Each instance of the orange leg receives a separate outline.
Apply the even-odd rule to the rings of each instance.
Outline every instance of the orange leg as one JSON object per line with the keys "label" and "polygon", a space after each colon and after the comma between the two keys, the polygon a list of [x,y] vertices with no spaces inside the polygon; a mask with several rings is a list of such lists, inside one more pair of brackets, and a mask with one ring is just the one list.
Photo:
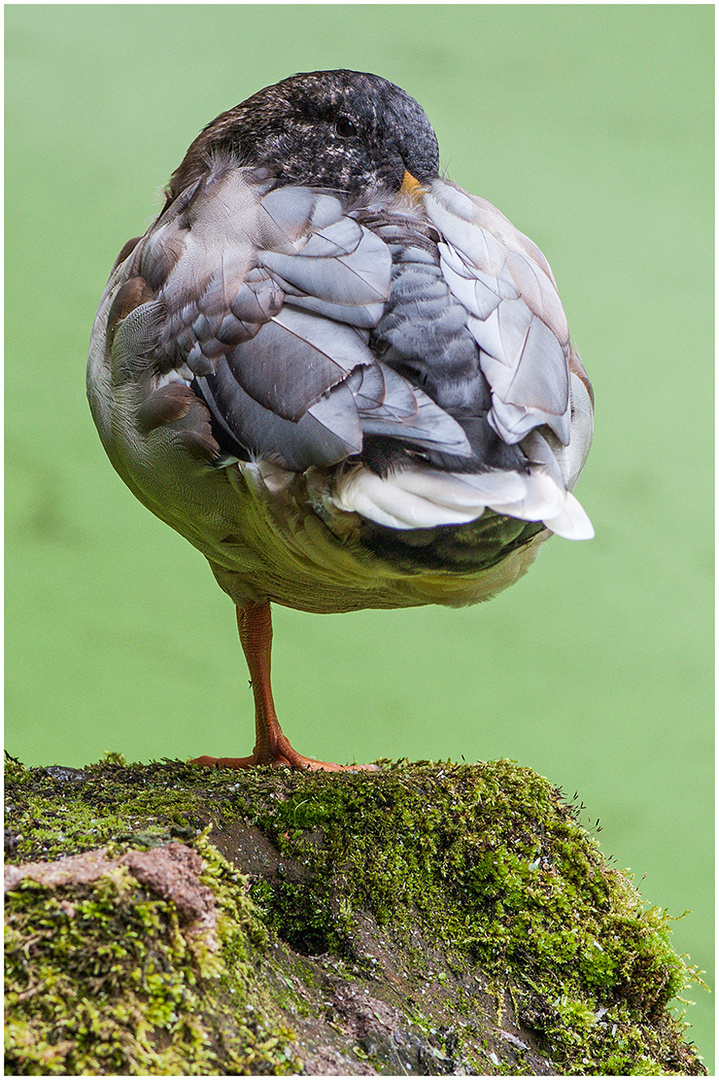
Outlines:
{"label": "orange leg", "polygon": [[237,617],[240,639],[249,669],[255,704],[256,732],[256,742],[253,754],[249,757],[237,758],[217,758],[205,756],[192,760],[194,764],[235,768],[244,768],[260,765],[285,766],[300,769],[332,771],[342,771],[362,769],[375,769],[373,765],[355,766],[343,766],[307,758],[295,751],[284,734],[277,718],[272,693],[270,676],[272,635],[271,609],[268,601],[245,608],[237,608]]}

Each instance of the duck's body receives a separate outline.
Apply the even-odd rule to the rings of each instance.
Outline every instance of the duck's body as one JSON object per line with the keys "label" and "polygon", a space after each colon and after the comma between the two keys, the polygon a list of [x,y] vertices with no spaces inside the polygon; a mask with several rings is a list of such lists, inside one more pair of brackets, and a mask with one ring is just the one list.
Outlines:
{"label": "duck's body", "polygon": [[[573,348],[550,268],[537,248],[488,203],[439,178],[434,133],[420,108],[408,95],[375,76],[330,71],[286,80],[218,118],[197,138],[173,178],[164,210],[143,237],[125,246],[107,286],[93,327],[87,388],[95,421],[114,468],[142,502],[207,555],[218,582],[238,606],[241,635],[255,684],[267,682],[258,705],[258,731],[276,723],[269,693],[269,645],[264,673],[256,638],[268,635],[270,602],[319,613],[440,603],[464,605],[490,597],[522,575],[551,531],[576,539],[592,535],[587,517],[570,493],[587,457],[592,431],[591,387]],[[283,737],[281,752],[257,752],[240,764],[268,760],[304,765]]]}

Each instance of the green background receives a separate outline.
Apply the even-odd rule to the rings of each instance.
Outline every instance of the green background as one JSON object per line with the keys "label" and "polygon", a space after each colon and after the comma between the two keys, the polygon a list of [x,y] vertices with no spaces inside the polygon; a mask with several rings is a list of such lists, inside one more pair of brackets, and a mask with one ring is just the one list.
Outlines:
{"label": "green background", "polygon": [[[597,390],[596,440],[578,493],[597,529],[591,544],[552,540],[527,578],[490,604],[458,612],[439,608],[323,617],[275,609],[274,681],[280,717],[299,751],[332,760],[388,758],[517,759],[581,798],[606,854],[632,871],[646,900],[688,917],[675,926],[674,944],[704,970],[712,965],[712,382],[713,281],[712,8],[707,6],[266,6],[139,6],[11,6],[6,8],[6,247],[7,749],[26,763],[81,765],[112,749],[135,759],[248,753],[253,739],[251,701],[230,603],[216,586],[202,557],[133,499],[104,458],[84,398],[84,366],[93,314],[114,258],[125,240],[144,230],[159,207],[161,188],[201,126],[257,89],[297,71],[343,66],[380,73],[418,97],[438,132],[444,166],[455,181],[492,201],[543,248],[556,274],[572,333]],[[711,1070],[710,996],[696,988],[691,1031]]]}

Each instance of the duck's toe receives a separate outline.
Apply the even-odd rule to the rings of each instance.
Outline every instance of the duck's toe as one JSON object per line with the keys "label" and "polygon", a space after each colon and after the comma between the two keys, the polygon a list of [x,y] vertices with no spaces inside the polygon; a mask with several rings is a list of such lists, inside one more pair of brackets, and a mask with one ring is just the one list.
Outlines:
{"label": "duck's toe", "polygon": [[191,760],[189,763],[209,767],[240,769],[255,767],[261,765],[311,771],[335,772],[352,771],[378,771],[379,766],[371,763],[342,765],[306,757],[296,752],[287,741],[285,746],[279,747],[274,753],[262,755],[255,753],[249,757],[233,758],[228,757],[218,758],[205,755]]}

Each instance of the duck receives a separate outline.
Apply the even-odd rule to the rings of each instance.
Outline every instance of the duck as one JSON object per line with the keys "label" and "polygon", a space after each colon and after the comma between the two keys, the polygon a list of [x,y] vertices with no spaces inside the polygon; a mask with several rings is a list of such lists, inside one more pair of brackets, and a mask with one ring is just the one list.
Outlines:
{"label": "duck", "polygon": [[86,386],[92,416],[110,463],[138,500],[203,553],[218,584],[235,605],[240,641],[248,664],[255,709],[255,747],[249,757],[194,757],[199,765],[237,768],[272,766],[331,771],[372,767],[319,761],[296,752],[278,721],[271,686],[272,604],[318,614],[439,604],[458,608],[489,599],[523,576],[550,535],[578,541],[593,537],[591,521],[573,493],[593,440],[594,392],[571,338],[552,270],[540,249],[489,202],[464,190],[441,172],[437,137],[425,111],[409,93],[379,75],[341,69],[297,74],[265,88],[212,120],[194,139],[164,191],[164,205],[143,235],[127,241],[115,262],[93,322]]}

